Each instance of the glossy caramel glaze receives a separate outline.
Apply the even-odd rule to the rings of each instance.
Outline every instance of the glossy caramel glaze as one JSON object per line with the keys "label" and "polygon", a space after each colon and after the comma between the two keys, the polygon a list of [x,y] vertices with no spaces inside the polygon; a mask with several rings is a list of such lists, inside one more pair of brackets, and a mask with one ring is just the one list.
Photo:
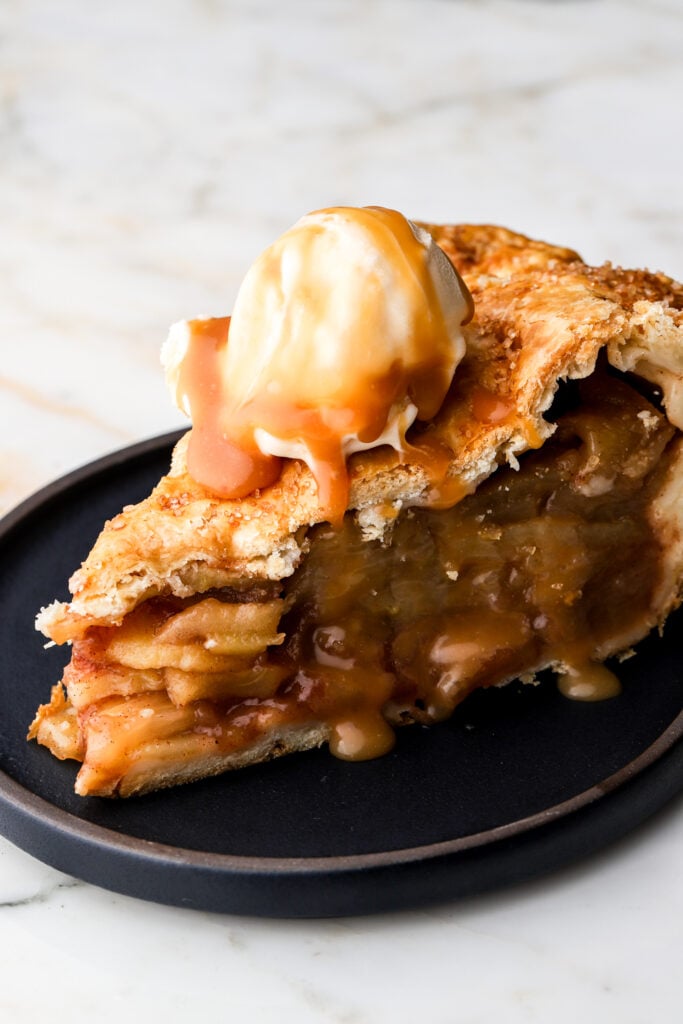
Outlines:
{"label": "glossy caramel glaze", "polygon": [[179,387],[188,400],[193,413],[194,421],[188,444],[187,461],[190,474],[216,493],[232,497],[241,497],[273,483],[279,477],[281,460],[261,453],[253,438],[244,435],[238,443],[224,429],[225,409],[219,362],[228,341],[230,317],[193,320],[188,323],[189,338],[187,352],[179,371]]}

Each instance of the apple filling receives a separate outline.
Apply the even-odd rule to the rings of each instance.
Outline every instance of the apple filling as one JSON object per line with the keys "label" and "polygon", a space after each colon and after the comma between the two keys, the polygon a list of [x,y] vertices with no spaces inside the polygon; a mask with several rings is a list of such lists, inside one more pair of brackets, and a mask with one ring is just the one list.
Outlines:
{"label": "apple filling", "polygon": [[[562,391],[554,436],[538,451],[525,454],[518,469],[501,468],[472,494],[449,510],[411,509],[399,515],[385,540],[366,541],[350,513],[339,530],[323,524],[309,531],[309,551],[299,570],[274,594],[214,590],[188,599],[157,597],[143,603],[117,627],[92,626],[73,646],[72,658],[49,704],[40,708],[30,733],[59,757],[83,761],[76,787],[79,794],[126,795],[172,769],[175,782],[196,763],[225,767],[225,755],[248,753],[271,736],[286,736],[288,730],[318,728],[335,755],[352,760],[377,756],[391,748],[396,724],[444,720],[474,688],[497,685],[553,666],[566,695],[595,700],[618,692],[619,684],[602,659],[624,648],[655,625],[654,599],[661,568],[661,547],[649,522],[649,510],[680,442],[664,415],[628,381],[603,371]],[[268,750],[271,757],[287,748],[278,741]]]}

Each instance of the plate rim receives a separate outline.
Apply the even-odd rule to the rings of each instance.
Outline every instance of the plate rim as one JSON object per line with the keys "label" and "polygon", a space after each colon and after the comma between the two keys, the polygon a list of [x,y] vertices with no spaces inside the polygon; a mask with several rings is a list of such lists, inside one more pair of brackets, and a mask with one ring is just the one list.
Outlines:
{"label": "plate rim", "polygon": [[62,832],[115,848],[139,847],[149,859],[182,860],[190,866],[193,861],[218,869],[225,868],[237,872],[252,873],[256,867],[265,867],[272,873],[360,869],[387,866],[469,851],[526,833],[579,811],[616,791],[663,757],[678,744],[683,736],[683,710],[663,732],[635,758],[601,781],[570,798],[537,812],[493,828],[452,839],[422,845],[375,852],[323,857],[264,857],[228,854],[197,850],[146,839],[97,824],[63,809],[16,781],[5,770],[0,770],[0,802],[43,823],[52,821]]}

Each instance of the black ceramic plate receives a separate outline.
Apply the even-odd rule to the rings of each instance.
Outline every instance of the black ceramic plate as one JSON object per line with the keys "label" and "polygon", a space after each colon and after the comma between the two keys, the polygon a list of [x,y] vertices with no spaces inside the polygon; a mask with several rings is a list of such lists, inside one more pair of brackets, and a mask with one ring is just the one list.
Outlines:
{"label": "black ceramic plate", "polygon": [[324,750],[293,756],[184,787],[122,802],[74,796],[75,762],[60,762],[24,737],[37,705],[46,699],[69,652],[56,648],[46,650],[32,623],[39,607],[56,597],[67,598],[66,579],[85,556],[104,519],[144,496],[167,467],[174,434],[100,460],[38,493],[0,524],[0,703],[0,831],[20,847],[61,870],[110,889],[149,900],[210,910],[277,916],[320,916],[376,912],[470,894],[546,872],[600,847],[637,825],[680,789],[683,782],[683,688],[674,641],[683,619],[673,616],[664,638],[647,639],[637,656],[618,667],[625,688],[619,698],[593,705],[563,699],[550,679],[538,687],[515,685],[473,695],[445,725],[401,730],[396,748],[381,760],[351,764],[335,760]]}

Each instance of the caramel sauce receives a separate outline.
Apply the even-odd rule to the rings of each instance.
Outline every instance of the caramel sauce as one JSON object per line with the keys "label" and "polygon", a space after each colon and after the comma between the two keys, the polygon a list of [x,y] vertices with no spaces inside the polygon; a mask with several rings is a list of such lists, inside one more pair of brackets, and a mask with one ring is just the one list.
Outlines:
{"label": "caramel sauce", "polygon": [[598,701],[608,699],[619,695],[621,691],[621,685],[617,676],[605,666],[591,661],[587,661],[575,668],[569,667],[563,671],[558,672],[558,688],[563,695],[571,699],[585,701]]}
{"label": "caramel sauce", "polygon": [[197,480],[219,495],[230,498],[239,498],[275,482],[280,473],[281,460],[264,454],[244,435],[237,444],[224,430],[224,399],[218,365],[220,354],[227,344],[230,317],[195,320],[188,323],[189,339],[187,353],[180,369],[179,385],[181,392],[186,395],[193,413],[193,428],[190,435],[187,456],[188,472]]}
{"label": "caramel sauce", "polygon": [[495,425],[507,421],[516,409],[514,403],[510,398],[506,398],[480,386],[476,386],[471,390],[470,399],[472,411],[476,419],[483,423]]}
{"label": "caramel sauce", "polygon": [[330,751],[338,758],[352,761],[373,759],[389,752],[395,744],[395,732],[378,710],[334,722],[329,743]]}
{"label": "caramel sauce", "polygon": [[436,437],[426,433],[413,443],[406,446],[406,454],[412,463],[422,466],[426,472],[429,482],[421,504],[434,510],[447,510],[463,499],[471,490],[471,486],[467,484],[457,475],[448,475],[452,459],[452,453],[448,447]]}

